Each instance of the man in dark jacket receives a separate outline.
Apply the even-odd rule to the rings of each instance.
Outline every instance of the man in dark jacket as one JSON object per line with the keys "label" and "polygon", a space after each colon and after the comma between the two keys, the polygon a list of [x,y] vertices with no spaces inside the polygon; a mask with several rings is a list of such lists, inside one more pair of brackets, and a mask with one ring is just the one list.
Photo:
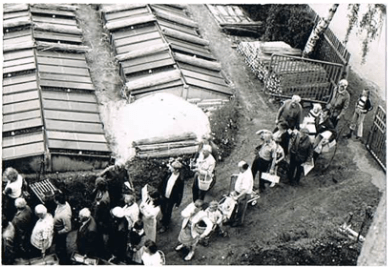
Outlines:
{"label": "man in dark jacket", "polygon": [[102,238],[98,230],[97,225],[88,208],[83,208],[79,213],[79,218],[81,225],[78,230],[77,237],[77,246],[79,254],[85,255],[89,257],[93,257],[97,255],[102,250],[103,246]]}
{"label": "man in dark jacket", "polygon": [[183,195],[184,185],[182,172],[181,171],[182,165],[179,161],[175,161],[170,165],[171,171],[162,181],[159,187],[159,192],[162,197],[161,206],[162,215],[163,215],[161,222],[163,227],[160,230],[161,233],[165,232],[168,228],[171,218],[172,212],[174,205],[179,208]]}
{"label": "man in dark jacket", "polygon": [[308,137],[309,132],[307,128],[303,128],[291,137],[290,148],[290,161],[288,177],[291,185],[299,185],[299,183],[303,169],[302,164],[311,160],[313,150],[312,149],[312,145],[309,136]]}
{"label": "man in dark jacket", "polygon": [[288,126],[291,130],[295,129],[295,128],[299,130],[300,126],[300,124],[303,120],[303,109],[300,103],[301,99],[301,97],[297,95],[293,95],[292,99],[286,100],[282,106],[280,108],[276,117],[276,121],[275,122],[276,124],[280,121],[282,120],[287,122]]}
{"label": "man in dark jacket", "polygon": [[15,201],[15,206],[17,211],[12,220],[12,224],[14,225],[16,233],[15,239],[16,249],[21,252],[25,253],[28,247],[30,231],[31,233],[33,225],[32,223],[33,213],[31,209],[27,204],[26,200],[23,198],[17,198]]}

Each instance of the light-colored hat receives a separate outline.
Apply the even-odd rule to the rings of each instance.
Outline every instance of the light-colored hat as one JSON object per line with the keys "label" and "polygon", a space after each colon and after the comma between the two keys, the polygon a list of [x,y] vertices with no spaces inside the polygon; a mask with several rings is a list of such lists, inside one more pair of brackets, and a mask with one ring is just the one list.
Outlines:
{"label": "light-colored hat", "polygon": [[293,95],[292,97],[292,101],[298,103],[300,103],[301,99],[302,98],[298,95]]}
{"label": "light-colored hat", "polygon": [[348,84],[348,81],[345,79],[343,79],[339,81],[338,84],[339,86],[343,85],[341,86],[346,86],[347,88]]}
{"label": "light-colored hat", "polygon": [[44,205],[40,204],[36,206],[35,209],[35,213],[38,214],[47,214],[47,209]]}
{"label": "light-colored hat", "polygon": [[123,208],[116,206],[118,207],[114,207],[111,211],[111,214],[116,217],[119,218],[123,218],[124,216],[124,212]]}
{"label": "light-colored hat", "polygon": [[89,209],[88,208],[84,208],[79,211],[79,215],[80,217],[89,218],[91,215],[91,213]]}
{"label": "light-colored hat", "polygon": [[269,132],[264,132],[266,133],[263,133],[262,137],[264,141],[267,141],[272,139],[273,138],[273,134]]}
{"label": "light-colored hat", "polygon": [[174,161],[171,165],[174,169],[178,169],[182,168],[182,164],[178,161]]}
{"label": "light-colored hat", "polygon": [[15,201],[15,207],[18,208],[23,208],[27,206],[27,203],[25,199],[21,197],[20,198],[16,198]]}
{"label": "light-colored hat", "polygon": [[203,150],[205,150],[211,153],[212,151],[212,149],[210,145],[204,145],[202,149]]}
{"label": "light-colored hat", "polygon": [[248,164],[244,161],[241,161],[238,163],[238,167],[242,167],[246,164]]}

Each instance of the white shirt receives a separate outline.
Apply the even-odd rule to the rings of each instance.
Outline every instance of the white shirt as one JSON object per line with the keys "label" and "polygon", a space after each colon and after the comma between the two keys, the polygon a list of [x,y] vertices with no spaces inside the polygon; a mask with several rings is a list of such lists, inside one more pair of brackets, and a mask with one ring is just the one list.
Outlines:
{"label": "white shirt", "polygon": [[198,170],[201,174],[205,175],[207,174],[210,178],[211,176],[212,178],[215,167],[216,162],[214,158],[211,154],[206,158],[205,159],[203,153],[200,153],[197,159],[197,163],[196,164],[198,168]]}
{"label": "white shirt", "polygon": [[22,192],[23,181],[23,177],[20,175],[18,175],[16,181],[13,182],[9,181],[8,182],[5,188],[6,191],[9,187],[11,190],[11,194],[10,192],[9,197],[16,199],[17,198],[21,196]]}
{"label": "white shirt", "polygon": [[163,261],[160,253],[158,252],[152,255],[147,252],[143,252],[142,257],[141,256],[144,265],[147,266],[158,266],[163,265]]}
{"label": "white shirt", "polygon": [[124,215],[128,222],[128,229],[131,229],[133,225],[139,218],[139,207],[137,203],[134,203],[130,206],[126,205],[123,207]]}
{"label": "white shirt", "polygon": [[176,181],[179,176],[179,172],[176,174],[172,173],[169,179],[168,180],[166,188],[165,197],[169,199],[172,191],[173,187],[174,186]]}
{"label": "white shirt", "polygon": [[235,191],[236,191],[240,194],[244,193],[245,194],[251,194],[253,189],[253,177],[252,172],[250,168],[249,168],[243,172],[240,172],[238,175],[235,185]]}

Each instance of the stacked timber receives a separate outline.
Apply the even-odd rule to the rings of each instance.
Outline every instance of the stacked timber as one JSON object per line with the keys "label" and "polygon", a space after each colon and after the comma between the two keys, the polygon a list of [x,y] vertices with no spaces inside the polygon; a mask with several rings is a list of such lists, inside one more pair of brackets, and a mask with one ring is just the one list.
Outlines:
{"label": "stacked timber", "polygon": [[237,48],[237,51],[244,55],[246,63],[250,66],[251,70],[256,74],[259,80],[263,81],[268,76],[269,70],[269,66],[271,59],[272,54],[276,53],[277,54],[287,55],[294,56],[300,56],[303,52],[299,49],[294,49],[289,45],[283,42],[266,42],[256,41],[254,42],[240,42]]}
{"label": "stacked timber", "polygon": [[138,140],[131,145],[136,149],[136,157],[141,158],[161,158],[174,157],[189,154],[193,154],[197,152],[198,148],[198,142],[196,141],[197,137],[194,133],[183,133],[183,134],[171,136],[150,138]]}
{"label": "stacked timber", "polygon": [[206,5],[212,14],[215,18],[221,28],[225,31],[232,34],[245,35],[250,35],[248,36],[257,35],[263,30],[263,22],[259,21],[254,21],[247,16],[241,8],[236,5],[208,4]]}

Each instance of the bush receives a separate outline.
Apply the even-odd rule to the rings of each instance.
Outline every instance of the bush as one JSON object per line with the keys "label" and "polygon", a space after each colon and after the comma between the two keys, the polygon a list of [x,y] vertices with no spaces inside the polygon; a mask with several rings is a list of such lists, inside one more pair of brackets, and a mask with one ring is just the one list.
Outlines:
{"label": "bush", "polygon": [[209,118],[214,142],[219,148],[219,153],[222,159],[229,156],[231,152],[235,145],[235,138],[237,134],[238,130],[238,119],[237,100],[233,99],[227,104],[214,111]]}

